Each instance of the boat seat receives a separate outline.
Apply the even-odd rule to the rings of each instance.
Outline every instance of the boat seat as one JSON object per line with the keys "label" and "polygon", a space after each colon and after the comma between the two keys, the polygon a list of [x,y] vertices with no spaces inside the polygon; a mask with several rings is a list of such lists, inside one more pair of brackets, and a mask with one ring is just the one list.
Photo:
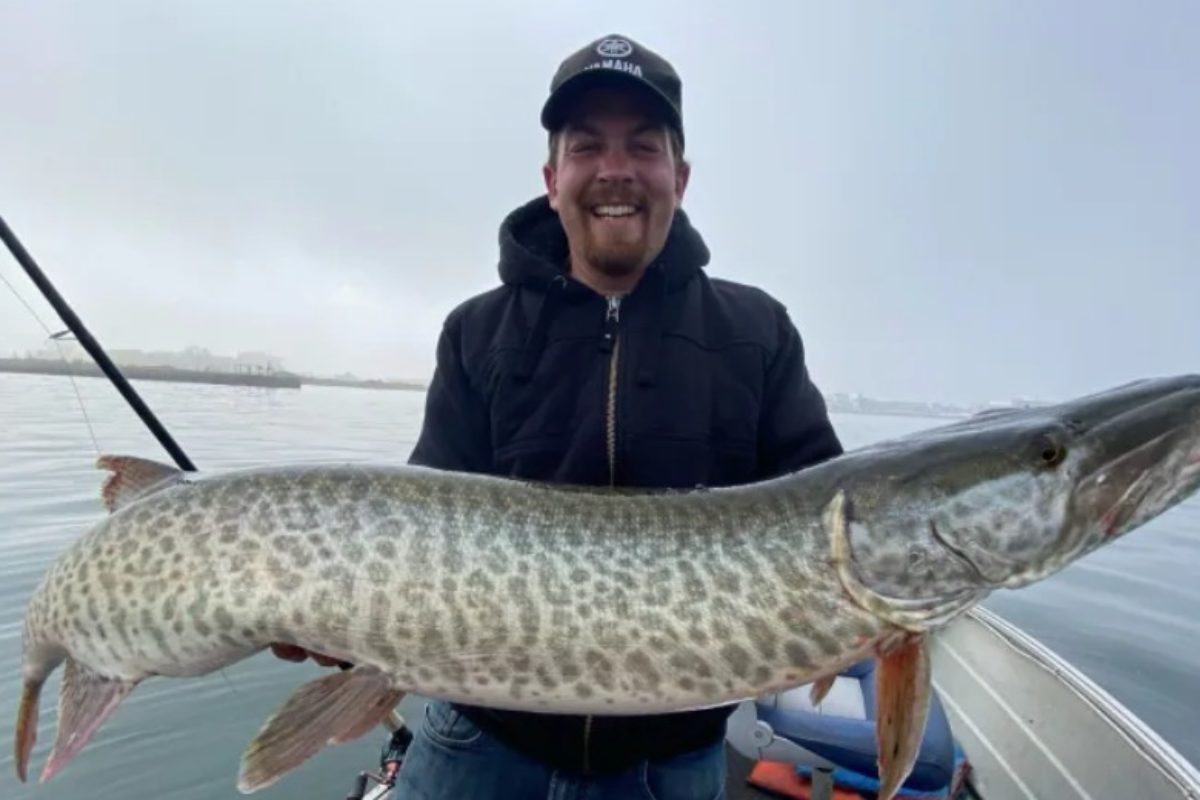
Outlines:
{"label": "boat seat", "polygon": [[[777,760],[825,772],[844,770],[877,782],[878,776],[875,730],[875,660],[871,659],[854,665],[838,676],[821,704],[814,707],[810,701],[810,686],[798,687],[783,693],[765,696],[744,705],[731,717],[729,739],[733,746],[751,758]],[[955,769],[954,741],[942,703],[933,692],[925,732],[915,764],[903,788],[920,792],[932,792],[945,789],[952,781]]]}

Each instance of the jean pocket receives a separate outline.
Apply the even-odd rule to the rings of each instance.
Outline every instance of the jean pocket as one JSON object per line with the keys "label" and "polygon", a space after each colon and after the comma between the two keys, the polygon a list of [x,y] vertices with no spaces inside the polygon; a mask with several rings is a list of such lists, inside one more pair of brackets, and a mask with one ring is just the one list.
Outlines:
{"label": "jean pocket", "polygon": [[483,737],[483,731],[452,705],[449,702],[438,700],[427,703],[424,712],[424,731],[430,740],[445,747],[463,749],[475,744]]}
{"label": "jean pocket", "polygon": [[645,765],[643,776],[643,789],[646,800],[724,800],[727,775],[726,752],[724,740],[717,744],[662,762],[650,762]]}

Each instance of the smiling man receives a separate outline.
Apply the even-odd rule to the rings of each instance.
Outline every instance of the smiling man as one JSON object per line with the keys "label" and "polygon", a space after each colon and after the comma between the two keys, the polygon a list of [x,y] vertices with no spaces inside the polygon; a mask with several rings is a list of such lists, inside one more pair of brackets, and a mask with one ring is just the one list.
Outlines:
{"label": "smiling man", "polygon": [[[710,251],[680,207],[691,172],[685,157],[680,79],[669,63],[632,39],[613,35],[592,42],[562,62],[540,116],[549,136],[549,154],[543,169],[546,193],[512,212],[500,227],[500,287],[465,301],[448,316],[441,334],[422,432],[410,461],[437,468],[579,484],[650,487],[714,486],[750,482],[814,464],[843,451],[806,367],[800,338],[784,307],[761,290],[705,276]],[[430,703],[400,772],[397,797],[465,800],[543,798],[714,798],[722,795],[725,779],[724,729],[731,708],[638,717],[518,713],[438,701]],[[622,679],[622,669],[564,646],[561,674],[540,676],[545,682]],[[613,564],[612,600],[646,610],[645,587],[623,585]],[[509,633],[506,647],[519,662],[531,631]],[[487,576],[463,575],[463,591],[487,594]],[[530,574],[534,604],[551,602],[539,593],[551,591]]]}
{"label": "smiling man", "polygon": [[[651,96],[617,88],[590,88],[572,96],[568,89],[559,103],[561,111],[552,108],[546,121],[552,128],[550,162],[543,168],[550,208],[556,211],[564,229],[570,250],[570,275],[601,294],[619,295],[632,290],[651,261],[662,252],[691,170],[682,157],[682,138],[677,127],[664,124]],[[597,79],[585,72],[583,78]]]}

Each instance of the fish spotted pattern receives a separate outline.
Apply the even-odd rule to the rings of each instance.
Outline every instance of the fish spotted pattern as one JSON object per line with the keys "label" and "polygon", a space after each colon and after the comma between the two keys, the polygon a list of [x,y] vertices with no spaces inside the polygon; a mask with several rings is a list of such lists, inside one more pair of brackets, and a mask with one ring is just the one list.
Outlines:
{"label": "fish spotted pattern", "polygon": [[271,467],[193,479],[160,464],[121,456],[100,459],[112,473],[103,495],[113,513],[61,555],[29,602],[24,629],[23,692],[15,744],[22,779],[34,744],[39,691],[50,672],[66,661],[58,738],[42,778],[61,770],[136,684],[151,676],[184,677],[206,674],[281,641],[356,665],[301,687],[250,743],[238,787],[249,792],[278,779],[329,742],[347,741],[372,729],[406,691],[491,707],[583,714],[661,713],[729,703],[825,678],[864,658],[876,657],[884,718],[879,721],[881,796],[890,798],[912,766],[930,694],[925,637],[998,588],[1036,581],[1171,507],[1200,486],[1200,377],[1185,376],[1141,382],[1055,406],[989,415],[869,447],[795,474],[742,487],[650,492],[557,486],[404,466],[322,465]]}

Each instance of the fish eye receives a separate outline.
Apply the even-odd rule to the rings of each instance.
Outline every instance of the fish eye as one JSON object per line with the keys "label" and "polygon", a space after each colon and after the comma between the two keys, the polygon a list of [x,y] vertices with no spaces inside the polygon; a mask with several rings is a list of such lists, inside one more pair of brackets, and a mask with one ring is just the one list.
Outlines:
{"label": "fish eye", "polygon": [[1060,441],[1049,435],[1044,434],[1038,438],[1035,444],[1035,451],[1040,465],[1047,467],[1055,467],[1065,459],[1067,453],[1066,448]]}

